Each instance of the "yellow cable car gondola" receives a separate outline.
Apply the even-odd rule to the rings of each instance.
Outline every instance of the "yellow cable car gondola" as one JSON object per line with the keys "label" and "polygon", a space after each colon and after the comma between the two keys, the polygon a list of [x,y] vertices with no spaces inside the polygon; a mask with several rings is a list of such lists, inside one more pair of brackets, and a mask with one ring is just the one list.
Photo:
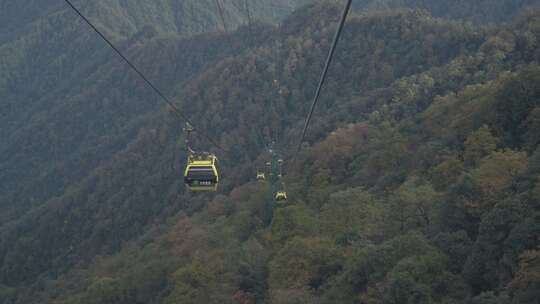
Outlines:
{"label": "yellow cable car gondola", "polygon": [[256,176],[256,178],[257,180],[262,182],[266,180],[266,176],[264,172],[259,170],[258,169]]}
{"label": "yellow cable car gondola", "polygon": [[287,193],[284,191],[278,191],[275,196],[275,200],[279,202],[282,201],[286,201],[287,199]]}
{"label": "yellow cable car gondola", "polygon": [[190,136],[194,129],[188,122],[183,130],[186,134],[186,145],[188,156],[187,164],[184,173],[184,181],[188,190],[194,192],[212,192],[217,191],[219,180],[218,158],[214,154],[206,152],[199,153],[191,149],[190,144]]}
{"label": "yellow cable car gondola", "polygon": [[184,181],[188,190],[195,192],[210,192],[217,191],[219,181],[218,158],[213,154],[205,153],[201,155],[192,155],[188,156],[188,160],[184,175]]}

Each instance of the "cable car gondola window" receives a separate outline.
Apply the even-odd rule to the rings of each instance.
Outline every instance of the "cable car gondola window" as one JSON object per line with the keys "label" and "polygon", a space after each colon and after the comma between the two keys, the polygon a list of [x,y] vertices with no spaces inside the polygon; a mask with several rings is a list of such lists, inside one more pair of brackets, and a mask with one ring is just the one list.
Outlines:
{"label": "cable car gondola window", "polygon": [[188,181],[191,180],[203,180],[214,181],[216,178],[212,167],[208,166],[209,167],[202,167],[190,168],[188,171],[187,177],[186,177]]}

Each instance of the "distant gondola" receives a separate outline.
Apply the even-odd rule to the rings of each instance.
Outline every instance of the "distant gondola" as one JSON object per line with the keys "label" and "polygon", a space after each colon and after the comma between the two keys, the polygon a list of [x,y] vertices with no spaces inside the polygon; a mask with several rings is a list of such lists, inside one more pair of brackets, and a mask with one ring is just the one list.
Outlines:
{"label": "distant gondola", "polygon": [[261,182],[266,180],[266,176],[264,172],[258,171],[256,175],[256,179],[259,181],[261,181]]}
{"label": "distant gondola", "polygon": [[282,201],[286,201],[287,199],[287,193],[284,191],[278,191],[275,196],[275,200],[279,202]]}

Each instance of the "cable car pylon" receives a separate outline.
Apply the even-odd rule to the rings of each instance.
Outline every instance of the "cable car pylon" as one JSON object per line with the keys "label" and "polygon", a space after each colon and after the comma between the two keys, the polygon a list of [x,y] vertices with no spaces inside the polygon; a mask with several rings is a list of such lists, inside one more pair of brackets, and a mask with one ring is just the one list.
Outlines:
{"label": "cable car pylon", "polygon": [[279,151],[275,147],[275,143],[272,144],[268,151],[270,155],[270,161],[267,163],[268,167],[269,175],[268,179],[269,183],[269,192],[272,196],[272,200],[281,203],[285,202],[287,199],[287,194],[285,190],[283,178],[283,159],[282,159]]}

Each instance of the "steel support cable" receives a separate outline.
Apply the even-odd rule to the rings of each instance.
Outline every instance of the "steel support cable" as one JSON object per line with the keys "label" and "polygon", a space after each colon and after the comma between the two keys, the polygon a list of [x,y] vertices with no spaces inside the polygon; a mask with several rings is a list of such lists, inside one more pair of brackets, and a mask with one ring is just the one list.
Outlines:
{"label": "steel support cable", "polygon": [[250,41],[253,46],[254,43],[253,33],[252,26],[252,19],[249,5],[248,0],[245,0],[244,2],[246,10],[248,22],[248,26],[250,38]]}
{"label": "steel support cable", "polygon": [[219,15],[222,22],[223,27],[223,31],[231,50],[235,50],[233,42],[232,35],[229,34],[229,32],[226,21],[224,8],[223,7],[220,1],[221,0],[215,0],[216,5],[218,10]]}
{"label": "steel support cable", "polygon": [[[279,75],[278,68],[280,68],[281,63],[279,59],[279,52],[278,37],[275,41],[276,44],[271,47],[277,51],[273,52],[273,59],[276,64],[273,70],[270,90],[273,92],[270,96],[269,102],[265,103],[268,105],[266,106],[268,113],[273,115],[279,118],[279,113],[278,108],[275,101],[280,95],[280,82],[281,78]],[[279,130],[272,127],[272,123],[268,125],[270,133],[270,141],[276,143],[278,142],[278,136]],[[265,144],[266,151],[270,148]]]}
{"label": "steel support cable", "polygon": [[222,23],[225,34],[229,35],[228,34],[228,29],[226,23],[225,17],[224,10],[220,2],[220,0],[215,0]]}
{"label": "steel support cable", "polygon": [[325,82],[328,72],[331,63],[343,29],[348,15],[351,7],[352,0],[348,0],[343,11],[339,25],[334,37],[333,43],[331,47],[330,51],[326,60],[325,66],[320,79],[313,101],[308,115],[305,121],[304,127],[302,133],[295,156],[296,157],[300,151],[313,115],[314,111],[319,100],[321,92]]}
{"label": "steel support cable", "polygon": [[[165,96],[134,64],[126,57],[122,53],[102,32],[98,29],[94,25],[89,19],[85,17],[79,9],[72,4],[70,0],[64,0],[102,39],[124,60],[131,69],[135,71],[140,78],[144,80],[144,81],[173,111],[178,117],[193,126],[195,126],[190,119],[179,110],[170,99]],[[204,132],[198,131],[205,138],[213,145],[224,152],[228,152],[209,136]]]}
{"label": "steel support cable", "polygon": [[[279,110],[278,105],[276,101],[282,99],[281,86],[282,77],[281,76],[282,65],[281,56],[281,51],[282,45],[280,39],[280,31],[278,31],[278,36],[275,40],[275,45],[271,46],[275,49],[274,56],[274,67],[273,71],[272,88],[276,98],[272,98],[270,101],[270,106],[273,113],[279,121],[280,123],[283,121],[281,116],[279,114]],[[279,126],[277,129],[271,130],[273,135],[273,141],[277,143],[281,132]]]}

